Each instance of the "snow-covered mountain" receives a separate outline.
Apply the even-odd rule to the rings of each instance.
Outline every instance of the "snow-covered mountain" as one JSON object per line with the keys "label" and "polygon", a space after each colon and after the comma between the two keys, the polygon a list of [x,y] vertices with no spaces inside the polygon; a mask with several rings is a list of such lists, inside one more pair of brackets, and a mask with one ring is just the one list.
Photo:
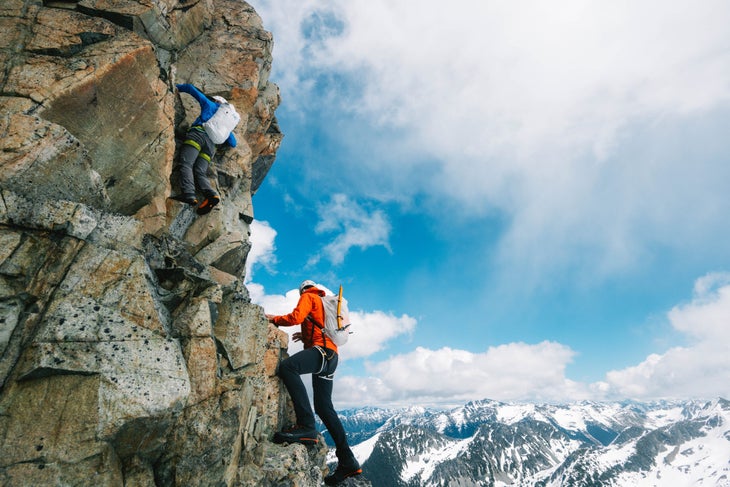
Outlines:
{"label": "snow-covered mountain", "polygon": [[553,486],[713,486],[730,487],[730,401],[719,399],[713,401],[596,403],[584,402],[562,405],[510,404],[486,400],[474,402],[447,411],[413,408],[399,410],[370,408],[342,411],[341,415],[356,455],[363,465],[365,475],[377,486]]}

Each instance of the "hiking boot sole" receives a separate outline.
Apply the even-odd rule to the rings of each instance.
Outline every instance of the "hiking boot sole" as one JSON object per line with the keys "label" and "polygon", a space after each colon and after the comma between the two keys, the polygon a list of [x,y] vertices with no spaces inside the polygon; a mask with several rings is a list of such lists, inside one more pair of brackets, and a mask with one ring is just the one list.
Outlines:
{"label": "hiking boot sole", "polygon": [[279,433],[275,433],[273,440],[273,442],[278,444],[285,443],[300,443],[306,445],[314,445],[318,444],[318,438],[300,437],[294,437],[283,435]]}
{"label": "hiking boot sole", "polygon": [[217,196],[210,197],[206,197],[195,212],[199,215],[204,215],[208,213],[220,202],[220,198]]}
{"label": "hiking boot sole", "polygon": [[357,469],[345,474],[341,477],[337,477],[334,475],[325,477],[324,481],[326,485],[336,485],[346,480],[346,479],[360,475],[362,472],[362,468]]}

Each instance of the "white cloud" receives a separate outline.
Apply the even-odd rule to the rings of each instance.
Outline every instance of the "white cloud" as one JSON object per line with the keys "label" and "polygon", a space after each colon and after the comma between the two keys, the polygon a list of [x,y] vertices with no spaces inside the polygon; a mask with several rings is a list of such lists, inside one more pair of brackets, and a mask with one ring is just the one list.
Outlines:
{"label": "white cloud", "polygon": [[730,339],[730,273],[712,273],[697,280],[691,302],[676,306],[668,312],[668,319],[673,328],[689,337],[693,343],[683,347],[674,347],[661,354],[653,353],[638,365],[608,372],[604,381],[588,384],[573,381],[565,376],[565,370],[575,354],[568,346],[548,341],[537,344],[513,343],[492,347],[483,353],[474,353],[445,347],[436,351],[420,347],[411,352],[394,356],[386,360],[368,365],[369,377],[340,377],[336,390],[336,401],[346,405],[385,404],[452,404],[474,399],[554,401],[619,399],[702,398],[730,397],[730,356],[727,352],[727,344]]}
{"label": "white cloud", "polygon": [[397,317],[391,313],[386,313],[382,311],[365,312],[361,311],[350,311],[351,328],[353,332],[346,345],[346,355],[348,359],[367,357],[386,348],[391,340],[402,335],[412,335],[416,327],[416,320],[408,315]]}
{"label": "white cloud", "polygon": [[730,339],[730,273],[714,273],[697,280],[692,301],[687,304],[675,307],[667,314],[672,327],[693,339],[690,345],[671,349],[662,354],[653,354],[638,365],[610,372],[606,376],[606,381],[595,385],[596,389],[608,395],[641,399],[697,397],[701,398],[730,397],[730,356],[727,344]]}
{"label": "white cloud", "polygon": [[692,347],[684,348],[680,347],[671,349],[662,354],[653,354],[640,364],[620,370],[607,373],[605,383],[596,384],[607,397],[627,397],[637,399],[680,398],[703,398],[730,397],[730,359],[726,348],[706,342]]}
{"label": "white cloud", "polygon": [[[568,265],[576,269],[592,268],[591,276],[615,273],[640,262],[655,244],[684,250],[689,245],[709,246],[730,236],[723,222],[730,208],[723,181],[730,179],[730,167],[726,163],[727,142],[709,149],[724,132],[730,103],[730,35],[730,3],[720,0],[696,2],[570,0],[558,3],[529,0],[518,2],[456,0],[447,7],[433,0],[421,1],[416,9],[409,0],[262,1],[252,2],[276,37],[275,73],[287,104],[329,104],[330,126],[352,141],[352,153],[344,156],[356,167],[366,166],[383,187],[399,188],[393,199],[421,192],[432,195],[439,206],[454,202],[466,213],[502,211],[508,224],[499,249],[499,260],[523,282],[531,278],[513,271],[543,273]],[[339,259],[355,243],[342,240],[329,247],[330,258]],[[710,132],[688,128],[687,124],[714,116],[719,119],[706,125]],[[370,180],[352,192],[368,193],[373,190]],[[336,79],[322,94],[321,79]]]}
{"label": "white cloud", "polygon": [[255,220],[250,224],[250,238],[251,248],[248,254],[246,262],[246,280],[250,281],[253,277],[255,266],[260,265],[267,269],[269,272],[273,272],[273,266],[277,263],[275,252],[276,248],[274,243],[277,233],[267,222]]}
{"label": "white cloud", "polygon": [[[336,194],[326,203],[321,205],[318,209],[319,220],[315,227],[315,233],[322,234],[339,232],[333,241],[322,248],[322,253],[335,265],[341,264],[352,247],[363,249],[374,246],[382,246],[389,250],[389,239],[391,227],[384,213],[379,210],[369,212],[356,202],[349,199],[346,195]],[[309,265],[314,265],[321,259],[319,254],[309,259]]]}
{"label": "white cloud", "polygon": [[683,332],[702,342],[725,343],[730,342],[730,273],[711,273],[697,280],[695,284],[693,300],[690,304],[673,308],[668,315],[672,326],[677,330]]}
{"label": "white cloud", "polygon": [[481,354],[445,347],[436,351],[418,346],[413,352],[394,356],[384,361],[369,365],[370,378],[340,377],[335,392],[337,401],[346,404],[441,404],[488,398],[500,400],[538,400],[542,401],[587,398],[589,393],[587,389],[565,377],[565,368],[575,354],[569,347],[556,343],[547,341],[537,344],[513,343],[490,348]]}
{"label": "white cloud", "polygon": [[246,285],[249,291],[251,297],[251,301],[256,304],[262,306],[267,314],[281,315],[290,313],[297,305],[299,298],[299,294],[298,289],[289,290],[285,295],[271,294],[267,294],[263,286],[256,283],[247,283]]}
{"label": "white cloud", "polygon": [[[545,147],[575,146],[575,142],[593,144],[600,154],[628,118],[647,113],[688,112],[712,107],[730,97],[730,88],[725,81],[730,60],[728,41],[726,29],[730,6],[721,0],[701,2],[679,1],[669,5],[659,0],[638,2],[566,1],[556,5],[534,0],[517,3],[489,1],[455,0],[446,11],[434,0],[421,2],[417,9],[407,0],[289,1],[253,2],[277,37],[278,73],[284,76],[283,87],[301,97],[313,86],[300,83],[313,73],[326,70],[356,75],[364,87],[363,98],[342,100],[383,124],[408,126],[421,135],[420,141],[444,151],[457,149],[457,153],[514,152]],[[445,130],[457,130],[463,136],[455,140],[443,136]]]}

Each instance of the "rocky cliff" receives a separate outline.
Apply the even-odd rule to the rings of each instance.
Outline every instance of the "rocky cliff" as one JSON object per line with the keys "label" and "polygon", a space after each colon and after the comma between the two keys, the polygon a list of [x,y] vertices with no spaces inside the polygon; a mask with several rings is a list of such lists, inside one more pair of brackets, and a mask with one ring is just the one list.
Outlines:
{"label": "rocky cliff", "polygon": [[[251,198],[271,165],[282,138],[274,114],[279,102],[278,88],[269,81],[272,38],[253,9],[241,0],[4,0],[0,6],[0,57],[5,68],[0,76],[0,480],[0,485],[83,485],[168,486],[320,485],[325,451],[274,445],[267,439],[292,415],[274,370],[286,347],[286,335],[267,324],[262,309],[251,303],[243,281],[253,211]],[[243,117],[236,130],[238,146],[218,152],[211,174],[223,201],[209,215],[197,216],[193,208],[167,198],[177,192],[174,161],[186,129],[200,111],[192,97],[177,94],[174,85],[187,82],[232,102]]]}

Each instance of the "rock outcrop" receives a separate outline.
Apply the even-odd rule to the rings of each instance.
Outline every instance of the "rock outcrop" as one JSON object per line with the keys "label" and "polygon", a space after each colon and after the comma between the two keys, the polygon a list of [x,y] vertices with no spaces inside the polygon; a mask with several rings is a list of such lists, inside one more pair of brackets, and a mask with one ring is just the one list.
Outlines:
{"label": "rock outcrop", "polygon": [[[255,11],[242,0],[4,0],[0,6],[0,57],[5,68],[0,77],[0,451],[0,485],[240,486],[277,485],[320,485],[325,464],[324,449],[273,445],[269,440],[273,431],[291,419],[291,407],[274,372],[286,345],[286,335],[268,324],[261,308],[251,303],[243,282],[253,210],[251,198],[273,162],[282,137],[274,114],[279,102],[278,88],[269,81],[272,40]],[[200,111],[191,97],[177,95],[174,84],[191,82],[208,94],[225,96],[243,116],[236,130],[237,147],[219,151],[210,173],[223,202],[207,215],[197,217],[193,208],[167,198],[177,192],[174,161],[186,129]]]}

